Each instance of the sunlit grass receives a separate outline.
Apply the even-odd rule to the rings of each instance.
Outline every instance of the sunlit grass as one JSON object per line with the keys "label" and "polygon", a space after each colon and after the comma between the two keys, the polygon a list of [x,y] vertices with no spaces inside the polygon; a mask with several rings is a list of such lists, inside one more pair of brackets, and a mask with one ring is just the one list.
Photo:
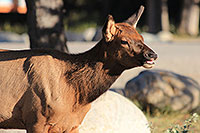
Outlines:
{"label": "sunlit grass", "polygon": [[[155,116],[147,115],[147,118],[150,123],[152,131],[152,133],[166,133],[168,130],[168,132],[169,133],[200,133],[200,121],[194,122],[192,124],[189,128],[188,132],[181,132],[178,128],[182,128],[186,125],[188,125],[187,120],[190,120],[192,116],[192,114],[188,113],[181,113],[175,112],[177,113],[172,113],[168,114]],[[178,132],[169,132],[172,129]],[[177,131],[179,130],[179,132]]]}

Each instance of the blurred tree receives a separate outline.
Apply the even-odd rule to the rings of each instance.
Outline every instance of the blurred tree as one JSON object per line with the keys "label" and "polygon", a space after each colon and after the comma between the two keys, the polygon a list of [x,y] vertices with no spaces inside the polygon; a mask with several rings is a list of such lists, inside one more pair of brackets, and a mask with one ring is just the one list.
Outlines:
{"label": "blurred tree", "polygon": [[151,33],[157,33],[161,31],[168,32],[169,32],[169,19],[168,10],[168,6],[167,4],[168,0],[147,0],[147,7],[148,17],[147,15],[148,19],[148,24],[149,30],[147,30]]}
{"label": "blurred tree", "polygon": [[161,31],[162,27],[161,29],[161,0],[147,0],[147,14],[148,12],[147,19],[147,23],[149,30],[148,28],[148,32],[153,33],[159,33],[157,32]]}
{"label": "blurred tree", "polygon": [[[147,0],[112,0],[64,0],[65,6],[66,10],[67,8],[66,16],[67,20],[66,22],[70,28],[71,27],[78,25],[79,27],[80,23],[89,23],[87,24],[94,23],[98,25],[98,26],[102,26],[108,14],[112,14],[113,15],[116,22],[120,22],[127,19],[129,17],[141,6],[139,5],[145,5],[145,1]],[[140,21],[139,25],[142,23],[144,23],[144,21]],[[143,17],[144,15],[142,16],[142,20],[146,17]]]}
{"label": "blurred tree", "polygon": [[169,32],[169,21],[168,8],[167,1],[169,0],[162,0],[161,8],[162,12],[161,15],[162,29],[164,31]]}
{"label": "blurred tree", "polygon": [[200,0],[184,0],[182,7],[181,21],[178,29],[179,33],[183,34],[187,34],[195,36],[198,35],[199,31],[199,5],[198,5]]}
{"label": "blurred tree", "polygon": [[66,39],[63,26],[63,4],[64,6],[63,0],[26,0],[26,4],[28,9],[27,14],[28,32],[30,39],[30,47],[33,48],[50,48],[59,50],[64,52],[68,52],[68,49],[66,45]]}

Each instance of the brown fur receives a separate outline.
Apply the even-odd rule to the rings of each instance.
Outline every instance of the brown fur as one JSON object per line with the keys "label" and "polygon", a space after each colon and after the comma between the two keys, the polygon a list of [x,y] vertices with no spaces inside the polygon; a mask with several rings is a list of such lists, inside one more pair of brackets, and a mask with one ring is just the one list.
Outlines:
{"label": "brown fur", "polygon": [[[142,66],[147,59],[144,55],[144,53],[154,53],[154,57],[151,57],[151,60],[157,58],[156,54],[148,47],[144,44],[142,36],[138,34],[134,27],[125,23],[121,23],[115,24],[113,19],[108,18],[108,20],[103,29],[103,39],[93,48],[87,52],[75,55],[63,53],[53,50],[44,50],[40,49],[36,50],[14,51],[1,51],[0,54],[0,111],[0,128],[12,128],[27,129],[28,133],[67,132],[78,132],[78,128],[77,128],[90,108],[90,103],[104,93],[120,75],[124,70],[138,66]],[[128,45],[121,41],[127,41]]]}

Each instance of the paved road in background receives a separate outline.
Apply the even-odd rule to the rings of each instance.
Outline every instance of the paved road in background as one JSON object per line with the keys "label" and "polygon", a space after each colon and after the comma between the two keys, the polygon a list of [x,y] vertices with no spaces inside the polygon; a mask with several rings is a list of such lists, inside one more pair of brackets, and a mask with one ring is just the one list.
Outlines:
{"label": "paved road in background", "polygon": [[[148,45],[154,49],[158,54],[158,59],[154,68],[152,69],[162,69],[172,71],[179,74],[186,76],[188,76],[196,80],[200,85],[200,41],[178,41],[174,42],[164,43],[156,42],[148,43]],[[112,86],[111,88],[124,88],[125,85],[127,81],[138,75],[140,71],[147,70],[141,67],[125,71],[120,77]],[[68,42],[68,46],[71,53],[79,53],[87,50],[94,46],[97,42]],[[27,44],[17,43],[0,43],[0,48],[7,49],[29,49],[29,47]]]}

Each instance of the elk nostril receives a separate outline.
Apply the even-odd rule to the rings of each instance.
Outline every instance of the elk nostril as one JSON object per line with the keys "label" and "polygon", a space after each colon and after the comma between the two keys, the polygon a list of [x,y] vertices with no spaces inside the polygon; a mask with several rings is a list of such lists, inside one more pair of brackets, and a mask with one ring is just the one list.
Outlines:
{"label": "elk nostril", "polygon": [[158,57],[158,56],[155,52],[154,57],[155,61]]}
{"label": "elk nostril", "polygon": [[148,59],[153,59],[151,58],[156,59],[157,59],[157,54],[153,52],[147,52],[149,53],[145,53],[144,56]]}
{"label": "elk nostril", "polygon": [[157,58],[157,54],[153,53],[150,53],[149,56],[151,58]]}
{"label": "elk nostril", "polygon": [[154,54],[153,53],[149,53],[148,56],[149,58],[153,58],[154,56]]}

